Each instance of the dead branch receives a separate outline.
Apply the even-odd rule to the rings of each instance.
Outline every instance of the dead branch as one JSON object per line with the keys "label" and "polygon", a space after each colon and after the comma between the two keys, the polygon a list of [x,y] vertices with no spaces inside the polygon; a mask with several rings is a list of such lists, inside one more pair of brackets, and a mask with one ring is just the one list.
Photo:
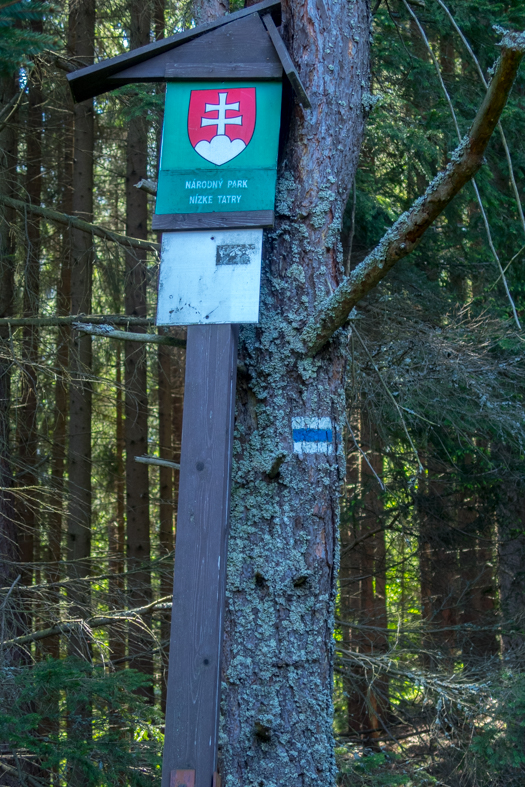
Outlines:
{"label": "dead branch", "polygon": [[35,205],[0,194],[0,202],[23,212],[28,212],[41,217],[55,222],[119,244],[123,246],[150,251],[160,252],[160,244],[127,236],[112,231],[70,215],[48,208]]}
{"label": "dead branch", "polygon": [[[20,783],[20,774],[19,770],[3,762],[0,762],[0,766],[5,773],[12,776],[16,778],[17,782]],[[28,780],[34,787],[44,787],[45,782],[42,780],[34,778],[31,774],[25,772],[24,778]],[[19,0],[15,1],[19,3]]]}
{"label": "dead branch", "polygon": [[172,596],[167,596],[142,607],[117,612],[110,615],[102,616],[95,616],[85,619],[76,619],[63,622],[52,627],[14,638],[1,643],[5,647],[10,647],[14,645],[21,646],[33,642],[39,641],[58,634],[66,634],[80,628],[85,631],[121,622],[123,620],[132,620],[138,618],[142,615],[155,609],[170,609]]}
{"label": "dead branch", "polygon": [[372,289],[378,284],[395,264],[414,250],[428,228],[466,183],[471,180],[482,165],[485,150],[505,106],[520,64],[525,52],[525,33],[506,33],[501,44],[502,52],[487,92],[470,130],[451,156],[450,162],[444,171],[438,174],[421,197],[413,204],[412,208],[401,216],[387,232],[378,245],[322,305],[318,312],[308,323],[303,332],[302,337],[307,354],[313,356],[320,350],[338,328],[344,324],[354,306]]}
{"label": "dead branch", "polygon": [[154,318],[149,318],[121,315],[81,315],[56,316],[44,317],[10,317],[0,318],[0,326],[7,325],[14,327],[32,326],[37,327],[55,327],[65,325],[69,325],[75,322],[99,325],[107,324],[131,326],[151,326],[155,324]]}
{"label": "dead branch", "polygon": [[2,110],[0,113],[0,133],[4,129],[12,117],[19,107],[23,96],[25,92],[25,86],[17,93],[13,97]]}
{"label": "dead branch", "polygon": [[161,466],[170,468],[180,470],[180,464],[167,460],[162,459],[146,455],[144,456],[138,456],[134,457],[134,461],[139,463],[151,465]]}
{"label": "dead branch", "polygon": [[186,347],[186,341],[181,339],[170,336],[145,333],[136,333],[129,331],[118,331],[110,325],[103,325],[96,326],[88,323],[74,322],[72,327],[80,332],[112,339],[143,343],[149,343],[180,347]]}
{"label": "dead branch", "polygon": [[134,184],[134,187],[140,190],[142,190],[151,195],[157,195],[157,181],[149,179],[141,179],[138,183]]}

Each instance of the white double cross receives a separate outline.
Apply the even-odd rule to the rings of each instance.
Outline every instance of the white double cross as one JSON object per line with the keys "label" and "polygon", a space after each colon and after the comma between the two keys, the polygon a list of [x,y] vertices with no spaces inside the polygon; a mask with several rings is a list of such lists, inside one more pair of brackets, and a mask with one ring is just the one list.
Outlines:
{"label": "white double cross", "polygon": [[238,125],[242,125],[242,115],[227,118],[225,113],[229,110],[234,110],[239,111],[240,102],[227,104],[227,92],[219,92],[219,104],[210,104],[206,103],[205,108],[205,112],[218,111],[218,118],[212,119],[201,117],[201,127],[215,125],[217,125],[217,135],[225,135],[225,126],[229,124]]}

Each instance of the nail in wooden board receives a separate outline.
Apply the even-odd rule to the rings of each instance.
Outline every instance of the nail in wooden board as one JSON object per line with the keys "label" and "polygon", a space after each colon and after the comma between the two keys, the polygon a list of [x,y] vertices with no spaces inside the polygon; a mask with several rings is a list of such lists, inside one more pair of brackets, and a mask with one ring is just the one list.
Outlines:
{"label": "nail in wooden board", "polygon": [[177,524],[173,606],[170,648],[162,787],[172,787],[171,773],[178,770],[195,770],[195,787],[210,787],[216,769],[220,690],[220,661],[223,626],[233,430],[237,360],[237,326],[226,325],[192,326],[188,328],[179,496]]}

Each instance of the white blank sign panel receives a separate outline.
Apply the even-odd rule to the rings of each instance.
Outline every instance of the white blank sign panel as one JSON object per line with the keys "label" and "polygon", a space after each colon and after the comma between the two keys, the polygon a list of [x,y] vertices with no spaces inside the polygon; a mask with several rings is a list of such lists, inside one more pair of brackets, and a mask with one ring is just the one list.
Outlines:
{"label": "white blank sign panel", "polygon": [[221,230],[172,232],[164,233],[162,238],[156,325],[178,325],[258,322],[262,244],[262,229],[244,230]]}

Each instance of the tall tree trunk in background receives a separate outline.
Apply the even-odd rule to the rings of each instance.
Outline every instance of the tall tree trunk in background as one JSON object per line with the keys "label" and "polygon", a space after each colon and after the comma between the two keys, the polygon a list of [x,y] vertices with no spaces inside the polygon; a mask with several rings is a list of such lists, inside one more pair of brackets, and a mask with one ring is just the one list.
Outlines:
{"label": "tall tree trunk in background", "polygon": [[[17,436],[18,450],[17,485],[21,490],[16,502],[18,535],[21,561],[30,565],[24,572],[24,584],[31,584],[33,573],[32,562],[38,559],[38,497],[36,493],[37,477],[35,471],[38,441],[37,424],[37,373],[39,330],[34,326],[24,326],[23,331],[23,362],[21,371],[20,396],[18,411]],[[33,69],[29,86],[26,135],[26,149],[27,163],[25,188],[28,201],[38,207],[41,201],[42,181],[42,123],[43,101],[40,70]],[[38,317],[40,294],[40,261],[41,241],[39,217],[28,214],[24,217],[26,246],[23,285],[23,317]],[[33,22],[32,28],[39,33],[43,33],[43,23]]]}
{"label": "tall tree trunk in background", "polygon": [[[510,462],[506,466],[506,475],[505,482],[501,484],[500,495],[497,510],[498,536],[498,568],[500,604],[503,628],[502,633],[502,648],[505,662],[514,668],[523,669],[522,655],[525,642],[525,487],[522,481],[522,467],[512,467]],[[502,445],[493,451],[495,460],[500,459],[497,454],[503,454],[504,459],[511,459]]]}
{"label": "tall tree trunk in background", "polygon": [[[133,570],[133,574],[128,576],[129,603],[131,607],[143,606],[151,601],[151,580],[148,562],[150,558],[150,534],[148,466],[134,461],[135,457],[148,452],[148,414],[147,359],[145,347],[133,342],[125,342],[125,365],[126,499],[127,547],[128,571]],[[147,238],[147,193],[135,188],[135,184],[147,175],[148,123],[142,112],[129,121],[127,135],[126,222],[126,234],[138,238]],[[146,291],[146,253],[135,249],[126,252],[126,271],[125,300],[126,314],[143,317],[147,314]],[[130,665],[152,679],[150,683],[141,692],[153,702],[153,665],[151,636],[141,628],[131,625],[129,631],[129,647]],[[151,15],[150,5],[142,0],[129,0],[131,50],[149,42]]]}
{"label": "tall tree trunk in background", "polygon": [[423,617],[429,630],[423,641],[426,646],[425,659],[427,665],[451,666],[453,661],[452,652],[456,643],[456,634],[454,629],[458,621],[458,580],[457,535],[451,524],[451,514],[446,481],[443,477],[443,468],[433,456],[428,457],[428,475],[422,491],[418,496],[418,504],[420,520],[420,549],[421,594]]}
{"label": "tall tree trunk in background", "polygon": [[[116,516],[109,524],[109,543],[111,558],[110,564],[109,599],[111,607],[115,609],[121,609],[125,607],[124,586],[125,556],[125,465],[124,458],[125,446],[124,423],[124,399],[122,381],[122,345],[117,342],[116,351],[116,461],[115,481],[116,503]],[[112,659],[116,664],[122,666],[126,653],[126,633],[113,625],[109,630],[109,642]]]}
{"label": "tall tree trunk in background", "polygon": [[[92,389],[91,381],[92,359],[91,336],[76,333],[73,338],[70,356],[71,378],[69,404],[69,442],[68,459],[69,495],[67,550],[70,576],[79,578],[88,575],[91,539],[91,437]],[[72,200],[73,214],[87,221],[93,220],[94,150],[94,119],[93,100],[74,105],[74,158]],[[93,252],[92,239],[88,234],[72,229],[71,294],[71,310],[72,314],[91,313]],[[71,55],[86,63],[93,62],[94,55],[95,0],[83,0],[80,4],[71,0],[69,21],[72,50]],[[72,603],[71,615],[83,616],[89,603],[89,593],[83,584],[72,589],[69,595]],[[70,640],[70,652],[77,655],[89,655],[83,638],[73,636]]]}
{"label": "tall tree trunk in background", "polygon": [[[193,15],[196,25],[205,24],[229,13],[229,0],[193,0],[192,7]],[[248,2],[244,5],[250,5],[254,3]]]}
{"label": "tall tree trunk in background", "polygon": [[[486,514],[477,495],[473,493],[467,478],[465,487],[458,490],[456,495],[455,512],[460,542],[459,561],[461,623],[461,645],[464,664],[471,669],[482,667],[490,657],[498,654],[498,644],[495,629],[489,629],[496,624],[494,597],[494,556],[491,536],[493,529],[490,518],[485,522]],[[468,469],[471,465],[471,461],[468,455],[465,460]]]}
{"label": "tall tree trunk in background", "polygon": [[165,37],[165,12],[166,0],[153,0],[153,25],[155,40],[159,40]]}
{"label": "tall tree trunk in background", "polygon": [[[357,551],[355,542],[358,537],[360,525],[358,506],[360,491],[360,457],[352,437],[347,448],[346,471],[346,497],[340,530],[341,552],[339,575],[340,597],[340,618],[345,625],[342,625],[343,649],[359,652],[363,633],[358,627],[361,620],[361,596],[360,592],[361,576],[361,554]],[[366,687],[363,669],[348,662],[343,662],[346,673],[343,680],[349,733],[357,735],[370,726],[366,706]],[[359,418],[352,425],[353,434],[358,438],[360,429]]]}
{"label": "tall tree trunk in background", "polygon": [[[158,403],[159,425],[159,457],[173,462],[172,430],[171,359],[171,348],[160,345],[158,351]],[[170,554],[174,547],[174,537],[173,468],[159,466],[159,494],[160,498],[159,511],[159,532],[160,546],[162,555]],[[162,646],[161,709],[165,714],[166,706],[167,676],[169,653],[169,648]],[[161,575],[161,597],[168,596],[172,591],[172,581],[171,572],[163,571]],[[161,643],[169,642],[171,614],[164,613],[161,620]]]}
{"label": "tall tree trunk in background", "polygon": [[[240,355],[248,373],[239,377],[228,566],[227,604],[223,664],[223,702],[222,769],[225,782],[240,787],[263,784],[309,787],[332,784],[336,775],[332,732],[333,621],[337,573],[337,553],[340,489],[345,474],[342,434],[345,414],[344,379],[347,337],[344,331],[312,359],[306,358],[296,342],[305,319],[342,278],[342,254],[339,239],[341,219],[355,174],[364,125],[363,94],[369,83],[370,6],[363,0],[342,4],[326,0],[321,3],[283,3],[283,33],[311,100],[313,109],[305,111],[294,101],[290,132],[281,161],[276,202],[276,227],[265,236],[260,323],[240,329]],[[332,419],[334,453],[294,453],[291,421],[296,417]],[[287,455],[275,478],[268,475],[282,451]]]}
{"label": "tall tree trunk in background", "polygon": [[[172,363],[173,352],[166,347],[159,345],[157,360],[158,391],[159,447],[159,457],[173,461],[172,406]],[[175,510],[173,485],[174,475],[173,469],[159,466],[159,538],[161,555],[169,555],[174,549],[174,520]],[[171,612],[167,611],[162,613],[160,624],[161,648],[160,652],[161,690],[161,712],[165,715],[167,694],[167,678],[169,659],[169,643],[171,623]],[[153,25],[155,40],[159,40],[165,37],[165,0],[153,0]],[[160,585],[161,598],[172,593],[172,570],[166,566],[161,570]],[[159,123],[156,152],[158,164],[160,158],[161,138],[161,127]],[[156,90],[164,92],[164,85],[159,85]],[[159,333],[168,333],[168,329],[159,329]],[[159,243],[162,236],[159,232]]]}
{"label": "tall tree trunk in background", "polygon": [[[170,367],[171,378],[169,384],[170,405],[168,404],[165,391],[163,395],[164,407],[171,411],[170,436],[167,435],[168,424],[164,423],[162,431],[166,435],[165,444],[171,447],[170,460],[180,464],[180,459],[182,428],[182,417],[184,390],[185,351],[177,348],[171,350]],[[166,554],[174,550],[174,540],[173,517],[176,513],[179,487],[179,471],[175,470],[171,480],[171,496],[173,503],[173,507],[171,515],[166,504],[166,524],[163,530],[161,541],[161,553]],[[167,612],[162,615],[161,624],[162,659],[161,708],[165,712],[171,621],[171,612]],[[161,578],[161,596],[170,595],[173,587],[173,565],[171,561],[162,569]],[[178,338],[185,338],[185,329],[177,329]],[[160,421],[160,394],[159,390],[159,423]],[[168,525],[171,521],[171,531]],[[162,452],[162,442],[160,446]]]}
{"label": "tall tree trunk in background", "polygon": [[[73,617],[85,617],[90,601],[89,585],[81,579],[88,575],[91,543],[91,475],[92,359],[91,336],[75,333],[71,345],[70,360],[68,475],[69,479],[67,551],[69,577],[79,580],[68,588],[69,614]],[[94,109],[92,99],[76,105],[74,109],[74,155],[72,200],[73,214],[87,221],[93,221],[94,151]],[[72,229],[71,288],[71,313],[91,313],[93,252],[91,236]],[[95,0],[70,1],[69,28],[70,54],[86,63],[92,63],[94,56]],[[68,694],[68,736],[72,741],[85,739],[91,736],[91,709],[87,703],[74,694]],[[70,654],[90,659],[90,643],[80,634],[73,633],[69,640],[68,649]],[[74,761],[68,773],[68,786],[77,787],[82,786],[86,778]]]}
{"label": "tall tree trunk in background", "polygon": [[[2,587],[10,586],[17,576],[16,568],[13,564],[18,560],[19,554],[16,537],[13,495],[9,490],[12,485],[12,477],[10,439],[10,386],[11,364],[8,350],[9,328],[1,325],[0,330],[0,583]],[[16,215],[12,209],[3,205],[0,209],[0,318],[13,315],[15,247],[10,225],[15,223]],[[16,115],[0,132],[0,195],[12,197],[16,195],[16,178],[17,152]],[[6,106],[15,95],[18,88],[14,77],[2,77],[0,81],[0,109]],[[6,616],[7,627],[4,632],[5,638],[15,633],[10,625],[9,607]],[[4,658],[9,659],[12,654],[5,654]]]}
{"label": "tall tree trunk in background", "polygon": [[[49,583],[57,583],[60,579],[60,563],[62,556],[62,543],[64,503],[66,488],[64,481],[67,455],[67,433],[69,402],[69,390],[67,380],[71,334],[70,326],[64,325],[57,329],[56,365],[58,373],[55,385],[55,394],[53,436],[51,451],[51,480],[53,491],[48,522],[48,562],[47,577]],[[69,215],[73,213],[74,112],[72,100],[70,98],[64,122],[64,140],[61,208],[63,212]],[[59,316],[69,315],[71,300],[71,282],[72,236],[69,228],[64,228],[62,235],[60,272],[57,287],[56,311]],[[47,653],[55,658],[60,657],[60,636],[56,635],[47,639],[44,644]],[[51,592],[55,613],[59,618],[59,588],[53,588]]]}
{"label": "tall tree trunk in background", "polygon": [[[361,414],[360,445],[365,455],[360,455],[360,493],[363,506],[359,513],[359,526],[357,536],[362,541],[353,549],[358,565],[360,587],[359,598],[359,622],[363,628],[357,632],[356,646],[360,653],[373,655],[385,651],[387,644],[386,632],[377,630],[380,626],[386,629],[386,602],[385,549],[384,532],[374,533],[382,524],[383,507],[379,480],[383,475],[383,458],[380,451],[376,431],[366,415]],[[361,733],[366,744],[373,745],[373,739],[379,736],[383,730],[388,703],[388,683],[383,677],[366,672],[353,697],[349,697],[349,703],[362,726],[360,730],[354,727],[355,731]]]}

